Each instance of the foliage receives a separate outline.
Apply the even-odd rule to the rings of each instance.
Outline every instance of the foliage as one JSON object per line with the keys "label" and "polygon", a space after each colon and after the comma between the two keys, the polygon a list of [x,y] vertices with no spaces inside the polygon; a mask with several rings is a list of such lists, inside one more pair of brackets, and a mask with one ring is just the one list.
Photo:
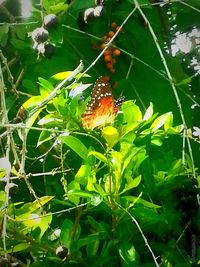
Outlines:
{"label": "foliage", "polygon": [[[152,2],[148,0],[130,1],[86,1],[32,1],[32,9],[31,16],[27,18],[20,17],[19,4],[14,11],[11,0],[7,0],[1,7],[1,31],[0,35],[1,47],[1,124],[0,199],[1,205],[0,214],[2,239],[0,245],[0,265],[11,266],[17,262],[21,266],[39,267],[44,266],[167,266],[196,266],[200,263],[199,234],[199,180],[198,171],[199,159],[199,105],[199,74],[185,65],[196,55],[198,47],[194,45],[197,40],[193,38],[193,50],[186,55],[180,53],[173,57],[170,51],[172,37],[175,32],[173,25],[182,33],[193,27],[199,28],[200,3],[196,0]],[[116,98],[122,94],[126,97],[112,124],[93,129],[85,129],[82,125],[82,120],[89,98],[89,92],[94,81],[99,75],[108,77],[113,88],[113,94]],[[47,24],[43,23],[45,16],[50,14]],[[196,131],[192,136],[192,126]]]}

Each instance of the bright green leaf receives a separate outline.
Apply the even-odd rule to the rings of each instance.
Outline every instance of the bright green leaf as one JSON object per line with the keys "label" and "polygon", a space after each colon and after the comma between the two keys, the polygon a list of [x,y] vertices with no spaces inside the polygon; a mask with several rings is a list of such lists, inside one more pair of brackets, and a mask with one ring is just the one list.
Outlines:
{"label": "bright green leaf", "polygon": [[151,102],[145,113],[143,119],[143,121],[146,121],[150,119],[153,114],[153,105]]}
{"label": "bright green leaf", "polygon": [[70,182],[67,187],[67,195],[68,199],[76,205],[78,205],[80,201],[80,196],[78,196],[77,192],[80,192],[80,184],[76,181],[74,180]]}
{"label": "bright green leaf", "polygon": [[60,140],[72,149],[75,153],[81,157],[81,158],[86,159],[88,154],[88,151],[84,144],[77,138],[73,136],[65,135],[63,135],[59,137]]}
{"label": "bright green leaf", "polygon": [[155,119],[155,120],[150,127],[152,130],[154,132],[163,126],[166,122],[169,116],[171,116],[171,112],[169,112],[167,113],[162,115]]}
{"label": "bright green leaf", "polygon": [[96,151],[91,151],[88,153],[88,157],[92,155],[96,157],[97,159],[105,163],[106,165],[107,163],[108,162],[106,157],[101,153]]}
{"label": "bright green leaf", "polygon": [[7,253],[14,253],[26,250],[29,248],[30,251],[30,246],[31,248],[32,244],[30,244],[26,242],[27,243],[21,243],[16,245],[11,248],[12,249],[7,250]]}
{"label": "bright green leaf", "polygon": [[140,184],[142,176],[140,175],[135,178],[133,180],[132,178],[127,180],[127,182],[124,189],[121,193],[122,194],[127,191],[138,186]]}
{"label": "bright green leaf", "polygon": [[61,240],[62,244],[68,248],[69,248],[71,239],[71,233],[73,226],[73,222],[71,220],[67,219],[63,222],[61,229],[60,238],[60,242]]}

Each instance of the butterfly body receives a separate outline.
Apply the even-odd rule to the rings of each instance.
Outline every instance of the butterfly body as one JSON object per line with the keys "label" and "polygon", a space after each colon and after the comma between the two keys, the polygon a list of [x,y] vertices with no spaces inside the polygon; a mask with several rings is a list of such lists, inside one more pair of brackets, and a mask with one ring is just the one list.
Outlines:
{"label": "butterfly body", "polygon": [[112,123],[114,119],[119,107],[118,106],[115,102],[112,95],[110,86],[104,77],[99,77],[101,78],[98,78],[93,89],[90,101],[89,101],[85,112],[82,116],[82,121],[83,127],[90,129],[94,129],[95,128],[104,126],[104,125]]}

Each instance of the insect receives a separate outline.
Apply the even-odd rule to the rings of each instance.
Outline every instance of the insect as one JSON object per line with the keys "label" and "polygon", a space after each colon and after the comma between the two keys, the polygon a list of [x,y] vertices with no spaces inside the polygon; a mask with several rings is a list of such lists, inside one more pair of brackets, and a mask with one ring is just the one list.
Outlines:
{"label": "insect", "polygon": [[105,125],[113,122],[116,114],[118,111],[124,99],[125,98],[121,97],[117,100],[115,101],[112,95],[110,86],[108,82],[106,81],[105,77],[102,77],[98,78],[93,89],[91,96],[91,98],[87,105],[85,113],[82,116],[82,121],[83,127],[90,129],[93,129],[97,127],[101,127]]}

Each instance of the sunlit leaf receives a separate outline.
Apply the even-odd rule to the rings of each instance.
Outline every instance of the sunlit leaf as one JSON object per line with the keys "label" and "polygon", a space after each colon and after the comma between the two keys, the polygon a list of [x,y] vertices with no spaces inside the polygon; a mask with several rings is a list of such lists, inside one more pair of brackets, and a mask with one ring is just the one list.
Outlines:
{"label": "sunlit leaf", "polygon": [[79,83],[81,84],[77,84],[75,87],[70,90],[69,96],[72,98],[73,98],[78,95],[83,93],[84,91],[85,90],[93,84],[85,84]]}
{"label": "sunlit leaf", "polygon": [[103,200],[103,199],[100,195],[94,194],[91,199],[91,203],[90,201],[91,205],[96,206],[98,206]]}
{"label": "sunlit leaf", "polygon": [[87,184],[88,176],[90,175],[91,169],[90,165],[83,164],[83,166],[82,164],[75,176],[75,180],[79,183],[83,185],[86,185]]}
{"label": "sunlit leaf", "polygon": [[150,119],[153,114],[153,105],[151,102],[145,113],[143,119],[145,121],[149,119]]}
{"label": "sunlit leaf", "polygon": [[169,116],[171,116],[171,112],[169,112],[167,113],[162,115],[155,119],[155,120],[150,127],[152,130],[154,132],[163,126],[166,122]]}
{"label": "sunlit leaf", "polygon": [[126,242],[125,242],[121,244],[119,248],[119,253],[121,257],[125,262],[128,266],[131,262],[131,266],[135,267],[138,266],[138,260],[137,253],[133,245]]}
{"label": "sunlit leaf", "polygon": [[98,159],[99,160],[105,163],[106,165],[107,163],[107,159],[102,153],[95,151],[91,151],[88,153],[88,157],[92,155]]}
{"label": "sunlit leaf", "polygon": [[122,108],[124,118],[124,122],[129,123],[136,123],[140,121],[141,121],[142,117],[142,114],[139,107],[133,102],[135,101],[130,100],[129,101],[125,101],[122,105],[121,110]]}
{"label": "sunlit leaf", "polygon": [[60,136],[59,139],[73,150],[76,154],[80,156],[81,158],[86,159],[88,154],[88,151],[85,145],[77,138],[73,136],[69,136],[63,135],[64,136]]}
{"label": "sunlit leaf", "polygon": [[7,253],[11,253],[23,251],[29,249],[31,249],[29,248],[33,245],[31,244],[30,244],[26,242],[27,243],[20,243],[14,246],[10,249],[7,250]]}
{"label": "sunlit leaf", "polygon": [[40,94],[43,95],[47,95],[52,92],[54,88],[52,84],[47,80],[43,78],[39,77],[38,80],[39,80],[38,84],[41,86],[40,90]]}
{"label": "sunlit leaf", "polygon": [[[55,74],[52,76],[50,77],[56,80],[63,80],[69,76],[71,75],[72,71],[63,71],[65,72],[60,72]],[[75,78],[77,78],[77,79],[82,76],[82,73],[80,73],[76,75]],[[84,73],[83,77],[89,77],[89,75],[85,74]]]}
{"label": "sunlit leaf", "polygon": [[40,232],[39,238],[41,239],[44,234],[49,227],[50,224],[51,226],[52,216],[51,214],[48,214],[48,216],[45,216],[41,218],[41,220],[39,224]]}
{"label": "sunlit leaf", "polygon": [[45,142],[46,142],[52,139],[53,137],[52,133],[49,131],[41,131],[37,144],[37,148],[38,147]]}
{"label": "sunlit leaf", "polygon": [[69,196],[70,194],[73,195],[85,198],[92,198],[93,194],[89,193],[85,191],[77,190],[72,190],[72,189],[68,191]]}
{"label": "sunlit leaf", "polygon": [[67,189],[67,195],[68,199],[76,205],[78,205],[80,201],[80,196],[78,196],[77,192],[80,192],[81,186],[80,188],[80,184],[76,181],[74,181],[76,180],[72,181],[68,184]]}
{"label": "sunlit leaf", "polygon": [[8,159],[4,157],[3,157],[1,158],[0,159],[0,178],[2,178],[7,174],[5,173],[10,173],[11,169],[11,165]]}

